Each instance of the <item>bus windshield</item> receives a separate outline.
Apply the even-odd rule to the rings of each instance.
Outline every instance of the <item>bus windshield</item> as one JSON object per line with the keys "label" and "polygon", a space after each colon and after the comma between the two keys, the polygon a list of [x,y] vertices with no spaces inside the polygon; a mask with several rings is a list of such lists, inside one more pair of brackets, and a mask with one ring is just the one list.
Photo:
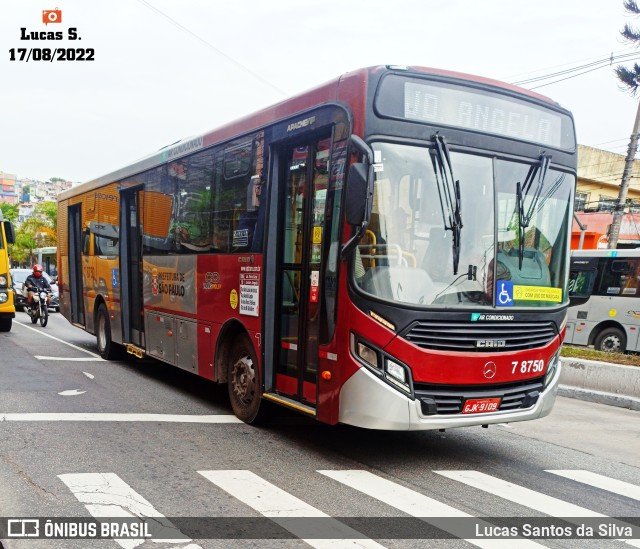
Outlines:
{"label": "bus windshield", "polygon": [[449,307],[457,305],[497,307],[554,307],[567,302],[566,281],[571,192],[574,186],[574,176],[549,167],[534,182],[531,192],[522,192],[534,164],[457,152],[449,153],[450,165],[443,179],[438,149],[379,142],[373,144],[376,159],[373,207],[370,224],[354,255],[354,273],[358,288],[376,298],[426,307]]}

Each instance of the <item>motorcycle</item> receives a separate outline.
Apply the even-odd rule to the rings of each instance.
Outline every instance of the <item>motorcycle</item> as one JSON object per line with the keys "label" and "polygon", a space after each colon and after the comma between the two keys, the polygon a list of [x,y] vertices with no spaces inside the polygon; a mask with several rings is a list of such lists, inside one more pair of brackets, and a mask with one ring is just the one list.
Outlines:
{"label": "motorcycle", "polygon": [[51,297],[52,293],[48,292],[45,290],[38,290],[33,293],[33,297],[31,303],[27,305],[26,310],[27,314],[30,316],[32,324],[36,324],[39,320],[41,326],[44,327],[48,324],[48,304]]}

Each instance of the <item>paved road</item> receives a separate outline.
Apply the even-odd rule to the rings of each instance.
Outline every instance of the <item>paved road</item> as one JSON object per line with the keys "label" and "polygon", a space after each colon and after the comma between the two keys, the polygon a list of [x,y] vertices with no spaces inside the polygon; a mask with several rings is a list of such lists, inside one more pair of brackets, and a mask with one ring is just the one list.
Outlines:
{"label": "paved road", "polygon": [[[495,540],[402,539],[435,535],[416,526],[433,524],[456,530],[465,526],[464,517],[489,517],[486,524],[501,524],[495,517],[517,517],[504,523],[513,527],[541,520],[548,528],[556,524],[554,517],[640,517],[640,413],[561,397],[551,416],[538,421],[482,429],[478,427],[439,432],[394,433],[325,426],[275,407],[269,425],[257,429],[235,421],[224,388],[152,360],[107,362],[95,358],[94,338],[72,327],[59,315],[53,315],[47,328],[32,327],[21,313],[13,331],[0,337],[0,514],[5,517],[43,517],[153,516],[162,523],[192,538],[178,543],[147,543],[139,545],[134,540],[2,540],[6,548],[167,547],[327,547],[327,540],[314,538],[313,528],[338,541],[332,546],[403,547],[586,547],[584,539]],[[588,547],[640,547],[640,542],[590,541]],[[290,517],[316,517],[312,522],[282,522]],[[234,539],[209,539],[221,528]],[[279,535],[306,539],[264,539]],[[438,523],[436,517],[445,517],[454,522]],[[430,518],[408,523],[412,516]]]}

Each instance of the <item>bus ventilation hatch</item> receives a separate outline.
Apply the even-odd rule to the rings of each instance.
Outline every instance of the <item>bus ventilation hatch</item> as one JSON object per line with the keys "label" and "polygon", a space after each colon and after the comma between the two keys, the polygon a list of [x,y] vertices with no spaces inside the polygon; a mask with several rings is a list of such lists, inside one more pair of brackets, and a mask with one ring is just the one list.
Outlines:
{"label": "bus ventilation hatch", "polygon": [[423,348],[444,351],[473,352],[500,352],[532,349],[546,346],[558,335],[553,322],[499,322],[485,323],[458,321],[419,321],[411,326],[402,336],[413,344]]}

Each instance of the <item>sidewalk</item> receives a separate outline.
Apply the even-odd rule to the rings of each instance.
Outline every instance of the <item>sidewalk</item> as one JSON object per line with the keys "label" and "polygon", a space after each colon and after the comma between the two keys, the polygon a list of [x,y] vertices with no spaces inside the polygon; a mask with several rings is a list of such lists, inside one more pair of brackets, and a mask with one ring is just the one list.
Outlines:
{"label": "sidewalk", "polygon": [[562,365],[558,395],[596,402],[640,411],[640,367],[620,365],[603,362],[565,357],[561,357]]}

